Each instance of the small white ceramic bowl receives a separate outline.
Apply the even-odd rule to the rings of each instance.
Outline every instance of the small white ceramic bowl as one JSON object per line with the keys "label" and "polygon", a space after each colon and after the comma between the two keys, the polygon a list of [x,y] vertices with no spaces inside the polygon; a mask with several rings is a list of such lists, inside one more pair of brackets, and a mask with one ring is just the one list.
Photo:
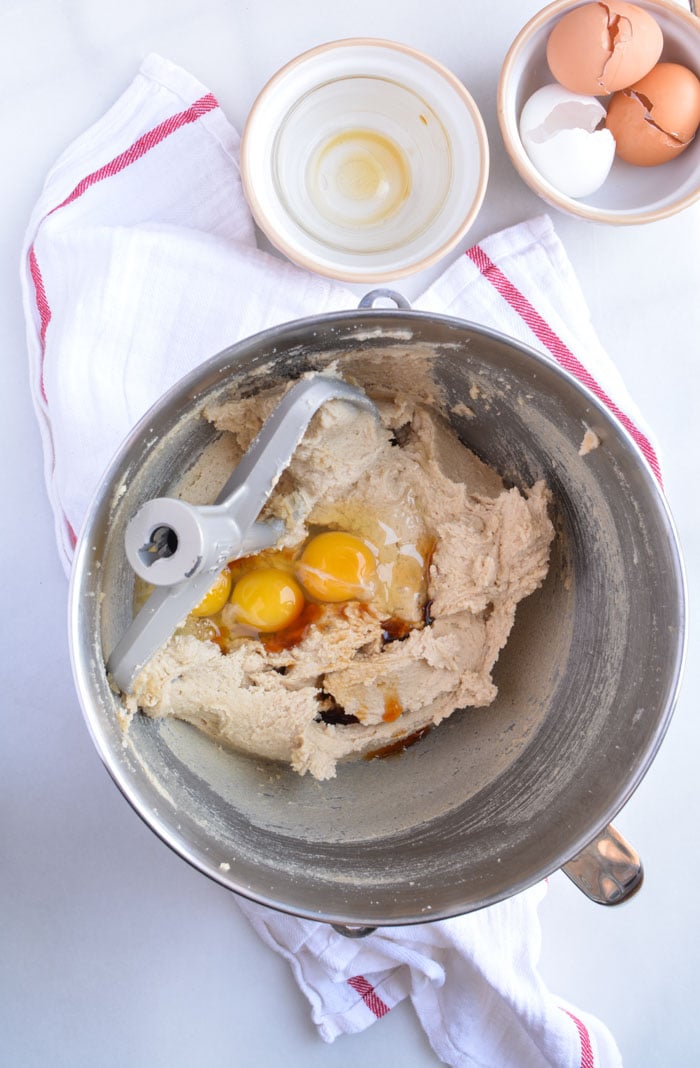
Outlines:
{"label": "small white ceramic bowl", "polygon": [[347,281],[385,283],[430,266],[457,245],[473,223],[483,200],[488,176],[488,145],[484,124],[470,94],[453,74],[429,57],[407,46],[377,39],[346,39],[319,46],[293,59],[266,84],[253,105],[244,130],[241,153],[243,187],[254,218],[269,240],[293,261],[320,274]]}
{"label": "small white ceramic bowl", "polygon": [[[534,16],[522,29],[508,51],[501,70],[498,89],[498,119],[505,146],[516,169],[528,186],[549,204],[569,214],[593,221],[618,225],[648,223],[676,214],[700,198],[700,135],[675,160],[653,167],[637,167],[616,158],[609,176],[598,192],[581,199],[574,199],[558,191],[537,170],[527,156],[519,135],[518,124],[523,105],[537,88],[555,81],[547,65],[545,51],[548,37],[555,24],[566,12],[582,5],[568,0],[557,0]],[[665,40],[661,61],[677,62],[691,69],[700,77],[700,20],[673,0],[634,0],[635,4],[651,14],[660,25]]]}

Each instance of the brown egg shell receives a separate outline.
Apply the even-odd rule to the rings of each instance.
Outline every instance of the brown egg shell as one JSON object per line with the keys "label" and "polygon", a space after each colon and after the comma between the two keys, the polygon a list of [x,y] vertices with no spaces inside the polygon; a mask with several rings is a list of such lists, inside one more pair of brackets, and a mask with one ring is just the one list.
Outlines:
{"label": "brown egg shell", "polygon": [[554,78],[568,90],[586,95],[605,95],[628,86],[648,73],[658,61],[663,47],[663,36],[659,23],[647,12],[622,0],[608,0],[608,3],[589,3],[568,12],[555,25],[548,38],[546,49],[547,62]]}
{"label": "brown egg shell", "polygon": [[606,124],[616,141],[616,154],[625,161],[640,166],[655,166],[669,161],[682,153],[692,140],[700,124],[700,82],[692,71],[678,64],[662,63],[629,88],[614,95],[609,103]]}
{"label": "brown egg shell", "polygon": [[651,118],[656,125],[679,140],[687,143],[693,138],[700,124],[700,81],[691,70],[677,63],[659,63],[643,78],[629,88],[628,92],[634,92],[649,101]]}

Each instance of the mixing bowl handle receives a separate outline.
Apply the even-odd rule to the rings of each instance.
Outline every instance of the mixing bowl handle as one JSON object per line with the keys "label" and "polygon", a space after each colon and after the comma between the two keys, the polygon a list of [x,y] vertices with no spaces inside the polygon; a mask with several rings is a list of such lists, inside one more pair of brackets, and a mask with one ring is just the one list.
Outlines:
{"label": "mixing bowl handle", "polygon": [[[599,904],[616,905],[629,898],[640,888],[643,880],[643,870],[640,857],[619,832],[610,824],[579,853],[563,866],[562,870],[587,897]],[[353,925],[331,924],[333,930],[347,938],[362,938],[376,931],[375,927]]]}
{"label": "mixing bowl handle", "polygon": [[407,299],[397,292],[387,288],[377,288],[366,293],[361,299],[358,305],[358,309],[369,309],[373,308],[376,301],[383,298],[393,301],[399,310],[411,310],[411,306]]}
{"label": "mixing bowl handle", "polygon": [[640,857],[619,832],[610,824],[578,854],[561,868],[584,894],[596,903],[607,905],[616,905],[632,896],[641,886],[643,879],[643,869]]}

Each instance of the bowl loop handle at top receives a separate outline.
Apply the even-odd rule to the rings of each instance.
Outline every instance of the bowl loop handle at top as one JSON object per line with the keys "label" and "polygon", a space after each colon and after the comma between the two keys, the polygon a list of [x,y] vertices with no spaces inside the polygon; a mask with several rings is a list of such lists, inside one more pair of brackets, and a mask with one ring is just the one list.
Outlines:
{"label": "bowl loop handle at top", "polygon": [[561,867],[564,872],[584,894],[596,903],[607,905],[616,905],[630,898],[642,885],[643,869],[640,857],[619,832],[610,824],[578,854]]}
{"label": "bowl loop handle at top", "polygon": [[358,309],[370,309],[374,308],[375,302],[380,299],[387,299],[393,301],[399,310],[411,310],[411,306],[408,300],[396,291],[386,288],[378,288],[368,292],[363,296],[358,305]]}

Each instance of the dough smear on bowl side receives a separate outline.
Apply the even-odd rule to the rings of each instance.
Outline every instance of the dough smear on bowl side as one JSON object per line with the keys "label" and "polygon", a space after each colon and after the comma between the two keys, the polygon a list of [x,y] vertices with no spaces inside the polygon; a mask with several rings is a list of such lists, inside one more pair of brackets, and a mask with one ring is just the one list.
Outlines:
{"label": "dough smear on bowl side", "polygon": [[[547,513],[550,493],[541,480],[524,493],[505,487],[500,477],[465,447],[441,416],[415,399],[377,399],[381,422],[341,401],[328,402],[316,415],[260,517],[283,519],[286,531],[276,548],[228,565],[234,594],[209,616],[191,616],[138,675],[126,706],[154,717],[172,716],[189,722],[219,742],[258,756],[288,762],[298,772],[321,780],[335,777],[337,761],[379,751],[437,724],[457,709],[490,705],[497,693],[490,674],[512,627],[518,602],[539,587],[546,576],[554,531]],[[216,450],[200,459],[179,491],[186,500],[201,495],[209,482],[223,481],[279,399],[279,389],[210,408],[205,414],[223,433]],[[372,578],[348,598],[333,600],[322,571],[304,564],[304,553],[314,560],[312,542],[328,532],[343,532],[331,543],[344,550],[343,536],[363,542]],[[302,594],[293,619],[275,631],[255,629],[243,607],[241,580],[254,573],[253,585],[271,573],[278,580],[280,571]]]}

